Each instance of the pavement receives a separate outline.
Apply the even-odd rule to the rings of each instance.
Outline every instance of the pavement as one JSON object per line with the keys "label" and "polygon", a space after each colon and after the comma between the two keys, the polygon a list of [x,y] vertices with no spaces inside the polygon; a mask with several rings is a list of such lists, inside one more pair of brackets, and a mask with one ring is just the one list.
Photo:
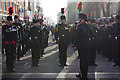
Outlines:
{"label": "pavement", "polygon": [[[5,55],[2,55],[2,72],[1,74],[3,78],[2,80],[62,80],[79,80],[76,76],[79,72],[79,59],[77,59],[78,53],[78,52],[73,50],[71,43],[69,46],[67,52],[67,62],[68,66],[63,68],[59,66],[59,52],[58,45],[54,42],[56,41],[52,41],[52,37],[51,34],[49,39],[49,43],[48,47],[45,50],[45,55],[41,58],[39,62],[40,66],[38,67],[31,67],[31,51],[28,51],[26,55],[27,56],[22,57],[21,60],[22,61],[16,61],[15,64],[16,67],[15,68],[16,72],[14,73],[5,73],[5,65],[6,67],[5,60]],[[98,66],[90,66],[89,69],[88,76],[89,80],[120,80],[120,67],[113,67],[113,62],[108,62],[106,59],[106,58],[99,54],[97,54],[96,59],[96,64],[97,62]]]}

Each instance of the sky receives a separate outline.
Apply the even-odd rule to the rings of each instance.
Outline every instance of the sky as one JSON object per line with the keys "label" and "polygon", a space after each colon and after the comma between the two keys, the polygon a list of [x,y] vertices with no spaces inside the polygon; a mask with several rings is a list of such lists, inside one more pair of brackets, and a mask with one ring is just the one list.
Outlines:
{"label": "sky", "polygon": [[45,16],[48,16],[52,18],[52,20],[54,20],[56,24],[57,22],[57,16],[58,12],[62,11],[61,10],[61,8],[65,8],[67,5],[67,1],[72,2],[80,2],[78,1],[87,2],[105,2],[103,1],[107,2],[110,1],[117,2],[120,0],[40,0],[43,8],[43,12]]}
{"label": "sky", "polygon": [[57,16],[58,12],[61,12],[61,8],[65,8],[67,5],[67,0],[41,0],[41,5],[43,8],[43,13],[44,15],[52,18],[53,21],[54,19],[55,23],[57,23]]}

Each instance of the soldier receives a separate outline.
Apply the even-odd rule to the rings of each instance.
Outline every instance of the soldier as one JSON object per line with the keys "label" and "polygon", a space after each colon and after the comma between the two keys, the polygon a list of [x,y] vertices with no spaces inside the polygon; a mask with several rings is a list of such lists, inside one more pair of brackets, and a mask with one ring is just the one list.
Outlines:
{"label": "soldier", "polygon": [[66,20],[65,16],[61,16],[61,24],[58,24],[58,38],[59,52],[59,62],[60,64],[58,65],[63,67],[68,65],[66,63],[67,57],[67,50],[69,42],[68,43],[69,39],[69,28],[67,24],[65,24]]}
{"label": "soldier", "polygon": [[34,67],[39,66],[39,63],[38,65],[40,56],[41,50],[40,52],[42,45],[41,46],[42,42],[42,34],[40,30],[39,29],[37,24],[38,20],[33,19],[33,27],[31,27],[29,34],[29,38],[31,39],[30,42],[32,54],[32,66]]}
{"label": "soldier", "polygon": [[86,25],[87,17],[85,14],[81,13],[79,15],[80,20],[80,24],[78,25],[76,38],[76,42],[75,43],[78,50],[78,52],[80,56],[80,71],[79,75],[77,75],[75,76],[83,79],[87,79],[88,67],[88,63],[89,53],[91,45],[90,46],[91,40],[91,35],[92,31],[90,27],[88,25],[87,23]]}
{"label": "soldier", "polygon": [[29,36],[30,26],[31,28],[30,23],[26,23],[25,27],[24,28],[24,46],[25,44],[23,51],[23,55],[26,54],[26,53],[29,49],[29,44],[28,39],[29,41]]}
{"label": "soldier", "polygon": [[48,47],[48,41],[49,35],[49,31],[46,25],[44,28],[44,30],[45,42],[45,48]]}
{"label": "soldier", "polygon": [[21,53],[22,55],[21,44],[21,36],[22,30],[22,26],[18,21],[19,19],[17,15],[15,15],[14,18],[15,22],[12,24],[18,28],[18,40],[17,53],[17,60],[20,61]]}
{"label": "soldier", "polygon": [[18,39],[17,31],[17,27],[12,25],[12,16],[8,16],[7,19],[7,25],[5,25],[2,29],[2,36],[4,40],[4,43],[2,44],[5,44],[6,58],[6,64],[7,72],[15,72],[14,67],[14,63],[16,55],[16,46]]}
{"label": "soldier", "polygon": [[91,42],[91,47],[89,57],[90,55],[89,60],[90,58],[89,62],[90,61],[89,65],[92,66],[90,65],[97,66],[96,62],[95,64],[96,56],[96,32],[97,32],[95,20],[93,19],[92,19],[90,20],[91,24],[89,24],[90,29],[91,27],[92,32],[91,37],[92,35]]}
{"label": "soldier", "polygon": [[46,54],[44,53],[45,43],[45,34],[43,33],[45,33],[43,24],[43,20],[41,19],[37,21],[39,21],[39,25],[38,23],[39,27],[40,31],[41,29],[42,38],[41,36],[42,40],[42,44],[40,57],[43,57],[43,54]]}
{"label": "soldier", "polygon": [[51,26],[51,30],[53,41],[55,41],[55,30],[54,26]]}
{"label": "soldier", "polygon": [[26,34],[25,35],[26,30],[27,22],[26,20],[25,23],[22,28],[21,39],[22,37],[21,41],[22,47],[22,55],[23,57],[26,53],[25,48],[25,46]]}

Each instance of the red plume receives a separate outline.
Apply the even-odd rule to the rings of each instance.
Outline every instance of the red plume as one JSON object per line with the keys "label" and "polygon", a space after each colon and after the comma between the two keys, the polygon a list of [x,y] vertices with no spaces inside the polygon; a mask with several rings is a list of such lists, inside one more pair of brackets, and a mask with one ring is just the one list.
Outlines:
{"label": "red plume", "polygon": [[8,8],[9,12],[8,10],[9,13],[7,14],[12,15],[12,13],[14,13],[13,7],[11,6]]}

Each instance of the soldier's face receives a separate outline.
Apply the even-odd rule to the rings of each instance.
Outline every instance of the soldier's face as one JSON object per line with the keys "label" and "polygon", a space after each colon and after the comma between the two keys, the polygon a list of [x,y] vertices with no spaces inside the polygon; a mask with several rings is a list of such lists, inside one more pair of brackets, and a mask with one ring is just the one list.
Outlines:
{"label": "soldier's face", "polygon": [[97,23],[93,23],[91,24],[95,26],[96,24]]}
{"label": "soldier's face", "polygon": [[63,21],[61,22],[65,24],[66,20],[65,19],[60,21]]}
{"label": "soldier's face", "polygon": [[81,19],[81,23],[84,23],[86,21],[83,19]]}
{"label": "soldier's face", "polygon": [[7,21],[7,25],[12,25],[12,21]]}
{"label": "soldier's face", "polygon": [[16,22],[20,21],[16,18],[15,21]]}
{"label": "soldier's face", "polygon": [[30,25],[28,25],[28,28],[30,28]]}
{"label": "soldier's face", "polygon": [[34,27],[35,26],[39,25],[37,23],[33,23]]}
{"label": "soldier's face", "polygon": [[88,24],[91,24],[90,20],[89,22],[88,20]]}

